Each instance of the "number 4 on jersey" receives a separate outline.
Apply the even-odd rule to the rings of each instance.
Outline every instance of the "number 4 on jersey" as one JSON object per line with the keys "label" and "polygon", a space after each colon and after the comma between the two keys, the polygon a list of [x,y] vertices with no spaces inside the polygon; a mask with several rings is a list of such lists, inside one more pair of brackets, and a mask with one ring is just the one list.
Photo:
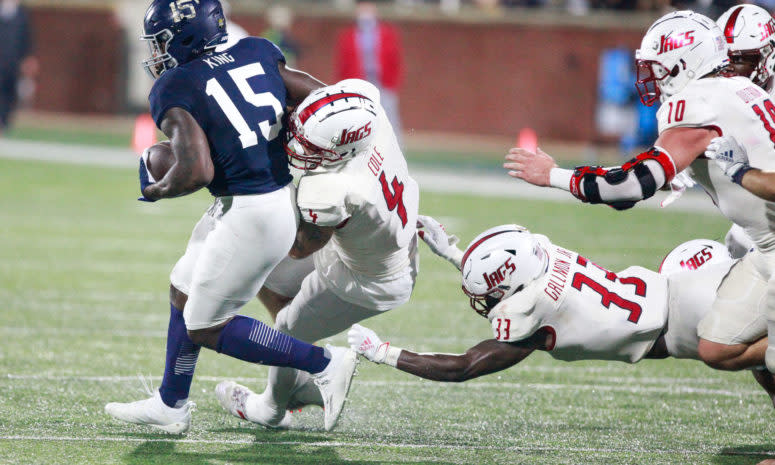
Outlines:
{"label": "number 4 on jersey", "polygon": [[396,210],[399,217],[402,223],[402,227],[405,227],[408,221],[407,212],[402,199],[404,187],[403,183],[399,182],[395,175],[390,186],[388,185],[385,173],[384,171],[380,173],[379,180],[382,186],[383,193],[387,206],[390,211]]}

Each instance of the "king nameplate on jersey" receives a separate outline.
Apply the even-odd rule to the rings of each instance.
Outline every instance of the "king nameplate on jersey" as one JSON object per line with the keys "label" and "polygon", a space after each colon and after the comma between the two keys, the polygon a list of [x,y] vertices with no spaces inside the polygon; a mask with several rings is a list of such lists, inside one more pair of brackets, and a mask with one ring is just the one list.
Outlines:
{"label": "king nameplate on jersey", "polygon": [[213,69],[221,65],[227,64],[236,62],[233,56],[227,53],[222,53],[208,58],[204,58],[203,61],[212,69]]}

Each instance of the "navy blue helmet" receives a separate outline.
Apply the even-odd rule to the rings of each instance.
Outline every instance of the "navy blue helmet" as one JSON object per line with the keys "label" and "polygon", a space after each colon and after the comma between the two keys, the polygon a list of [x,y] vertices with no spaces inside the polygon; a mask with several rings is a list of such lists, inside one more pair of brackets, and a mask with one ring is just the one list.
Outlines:
{"label": "navy blue helmet", "polygon": [[227,40],[226,22],[220,0],[154,0],[147,9],[144,20],[144,34],[140,40],[148,41],[151,53],[151,57],[143,61],[145,68],[154,78],[158,78],[165,71],[186,63],[210,51]]}

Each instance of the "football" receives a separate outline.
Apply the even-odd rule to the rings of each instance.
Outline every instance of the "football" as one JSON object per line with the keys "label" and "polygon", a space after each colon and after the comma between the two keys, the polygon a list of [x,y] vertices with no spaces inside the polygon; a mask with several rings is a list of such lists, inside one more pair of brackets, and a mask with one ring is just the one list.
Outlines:
{"label": "football", "polygon": [[174,155],[171,150],[170,141],[163,141],[148,148],[147,168],[154,178],[158,181],[164,177],[176,160]]}

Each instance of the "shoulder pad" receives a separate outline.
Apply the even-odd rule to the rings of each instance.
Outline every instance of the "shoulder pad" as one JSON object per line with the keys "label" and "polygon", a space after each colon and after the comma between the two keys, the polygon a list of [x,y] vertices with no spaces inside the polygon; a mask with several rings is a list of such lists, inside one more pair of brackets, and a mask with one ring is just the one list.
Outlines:
{"label": "shoulder pad", "polygon": [[536,315],[535,311],[540,289],[538,282],[534,282],[522,290],[496,305],[488,315],[495,339],[505,342],[513,342],[522,340],[532,335],[542,326],[540,315]]}
{"label": "shoulder pad", "polygon": [[707,97],[690,88],[675,95],[663,102],[657,113],[658,125],[658,130],[660,134],[667,129],[674,127],[697,127],[718,126],[718,115]]}
{"label": "shoulder pad", "polygon": [[348,183],[344,175],[334,172],[315,174],[306,174],[300,178],[297,194],[297,205],[304,220],[320,226],[336,226],[340,224],[350,216],[346,207],[347,187]]}

